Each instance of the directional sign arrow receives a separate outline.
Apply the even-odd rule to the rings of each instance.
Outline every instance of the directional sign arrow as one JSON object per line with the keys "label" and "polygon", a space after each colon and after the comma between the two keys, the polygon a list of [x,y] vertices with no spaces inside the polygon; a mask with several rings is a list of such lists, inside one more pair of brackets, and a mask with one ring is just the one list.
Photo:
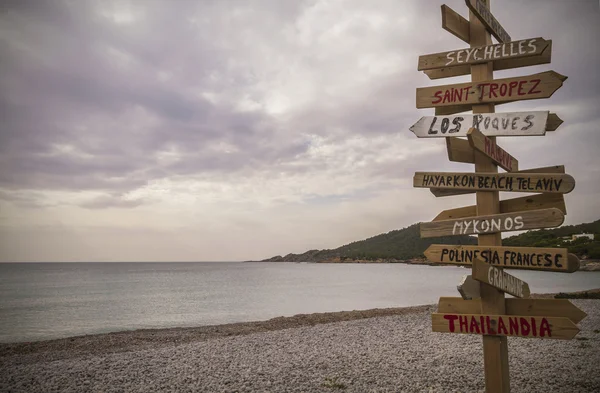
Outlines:
{"label": "directional sign arrow", "polygon": [[[556,317],[564,317],[577,324],[588,315],[569,301],[565,299],[533,299],[505,298],[506,315],[513,315],[541,316]],[[443,313],[466,314],[479,314],[481,311],[481,303],[480,299],[467,300],[457,297],[440,297],[438,305],[438,312]]]}
{"label": "directional sign arrow", "polygon": [[[461,190],[441,188],[434,188],[430,188],[431,193],[437,197],[441,197],[474,193],[476,190]],[[532,168],[518,171],[518,173],[557,173],[564,174],[565,170],[564,165],[558,165],[554,166],[537,168]],[[448,154],[451,161],[464,162],[457,159],[465,160],[468,158],[465,151],[466,147],[456,151],[450,149],[454,149],[454,145],[448,147]],[[461,141],[461,146],[469,142],[456,138],[448,138],[447,141]],[[566,209],[561,209],[565,213],[566,215]],[[501,211],[501,213],[505,213],[505,211]],[[477,214],[469,214],[473,216]],[[459,153],[461,157],[458,157]]]}
{"label": "directional sign arrow", "polygon": [[470,146],[474,149],[482,153],[499,166],[509,172],[518,171],[518,160],[516,159],[499,146],[491,139],[475,128],[471,128],[468,132],[467,135]]}
{"label": "directional sign arrow", "polygon": [[460,245],[432,244],[425,250],[424,254],[429,262],[447,264],[470,266],[476,258],[480,259],[489,264],[509,269],[548,271],[571,273],[578,270],[580,265],[578,257],[574,254],[569,254],[567,248],[548,248],[501,246],[482,246]]}
{"label": "directional sign arrow", "polygon": [[483,24],[494,37],[500,42],[506,43],[511,41],[511,37],[504,29],[492,14],[488,7],[480,0],[465,0],[467,6],[473,13]]}
{"label": "directional sign arrow", "polygon": [[458,173],[454,172],[416,172],[413,179],[413,186],[423,188],[434,188],[464,190],[485,191],[499,191],[541,193],[569,193],[575,188],[575,181],[572,176],[565,174],[541,173],[466,173],[462,172]]}
{"label": "directional sign arrow", "polygon": [[572,339],[580,330],[569,318],[559,317],[516,315],[463,314],[447,313],[432,313],[432,328],[434,332],[468,334],[492,335],[501,336],[514,336],[532,338],[565,339]]}
{"label": "directional sign arrow", "polygon": [[563,82],[567,77],[553,71],[549,71],[522,77],[500,79],[482,82],[472,82],[441,86],[425,87],[416,89],[416,108],[428,108],[450,106],[456,106],[468,104],[497,103],[536,99],[548,98],[561,87]]}
{"label": "directional sign arrow", "polygon": [[473,272],[472,277],[476,280],[489,285],[499,290],[519,298],[528,298],[530,295],[529,285],[525,282],[505,272],[499,268],[488,264],[476,258],[473,262]]}
{"label": "directional sign arrow", "polygon": [[[551,63],[552,45],[552,40],[547,40],[548,45],[547,46],[540,55],[530,57],[510,58],[502,59],[493,61],[493,70],[498,71],[517,68]],[[425,70],[423,72],[432,80],[436,79],[466,75],[470,75],[470,65],[460,65],[441,68]]]}
{"label": "directional sign arrow", "polygon": [[494,113],[453,115],[443,116],[425,116],[420,119],[413,125],[409,128],[418,138],[433,138],[466,137],[468,131],[472,126],[488,136],[543,136],[548,130],[548,124],[549,116],[552,120],[549,127],[555,127],[557,122],[555,123],[557,116],[546,111],[538,111],[534,112]]}
{"label": "directional sign arrow", "polygon": [[[500,201],[500,209],[499,213],[507,213],[548,208],[557,208],[567,215],[566,208],[563,194],[537,194],[535,195],[508,199]],[[444,210],[437,215],[432,221],[438,221],[442,220],[463,218],[477,215],[476,205]]]}
{"label": "directional sign arrow", "polygon": [[532,57],[541,55],[551,42],[540,37],[528,39],[499,44],[469,48],[426,55],[419,56],[417,69],[420,71],[468,65],[502,60]]}
{"label": "directional sign arrow", "polygon": [[564,221],[564,215],[559,209],[551,208],[524,212],[501,214],[478,216],[455,220],[447,220],[425,223],[420,223],[420,231],[422,239],[423,238],[459,235],[484,234],[532,229],[547,228],[560,226]]}
{"label": "directional sign arrow", "polygon": [[471,275],[465,275],[462,279],[460,283],[457,287],[458,292],[460,293],[463,299],[467,300],[481,298],[480,291],[480,286],[479,282],[473,279]]}

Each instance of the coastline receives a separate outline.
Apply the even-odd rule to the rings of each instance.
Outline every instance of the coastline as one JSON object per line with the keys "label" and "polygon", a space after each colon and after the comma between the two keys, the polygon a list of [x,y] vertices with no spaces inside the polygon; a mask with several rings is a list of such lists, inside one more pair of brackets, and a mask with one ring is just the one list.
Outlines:
{"label": "coastline", "polygon": [[[233,392],[273,391],[282,392],[322,392],[342,390],[346,392],[387,391],[417,392],[484,391],[482,341],[478,335],[432,333],[431,328],[431,313],[436,311],[436,304],[409,307],[309,314],[274,318],[266,321],[199,327],[128,331],[30,343],[0,344],[0,391],[29,392],[70,391],[136,392],[159,391],[198,392]],[[595,392],[600,388],[600,374],[596,369],[600,355],[600,300],[577,299],[571,301],[589,315],[579,323],[580,332],[574,340],[509,338],[512,391]],[[600,294],[600,288],[586,292]],[[531,297],[552,297],[551,293]]]}

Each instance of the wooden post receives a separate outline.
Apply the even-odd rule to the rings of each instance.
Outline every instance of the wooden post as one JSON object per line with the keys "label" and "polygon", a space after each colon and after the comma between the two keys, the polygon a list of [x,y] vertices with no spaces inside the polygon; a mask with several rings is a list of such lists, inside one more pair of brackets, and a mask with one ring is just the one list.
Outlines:
{"label": "wooden post", "polygon": [[[484,368],[487,393],[498,392],[506,393],[510,391],[507,337],[487,336],[483,335]],[[481,314],[492,314],[505,315],[505,302],[504,293],[489,285],[480,283],[481,303]],[[470,47],[484,46],[492,44],[490,34],[475,14],[470,9],[469,14],[470,38]],[[476,206],[477,215],[483,215],[496,214],[500,212],[499,201],[499,192],[476,192]],[[493,79],[493,62],[471,65],[471,76],[472,82],[479,82]],[[497,172],[498,168],[490,159],[480,152],[474,151],[475,172]],[[478,235],[478,245],[483,246],[502,246],[501,233]],[[473,105],[473,113],[491,113],[495,112],[494,104]],[[490,8],[490,0],[482,0]],[[495,137],[489,138],[495,141]]]}

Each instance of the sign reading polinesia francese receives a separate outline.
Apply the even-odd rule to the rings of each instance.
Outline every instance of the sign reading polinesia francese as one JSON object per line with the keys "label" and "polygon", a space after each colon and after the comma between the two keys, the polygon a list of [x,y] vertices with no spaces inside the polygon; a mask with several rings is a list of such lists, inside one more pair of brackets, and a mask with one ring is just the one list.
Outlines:
{"label": "sign reading polinesia francese", "polygon": [[524,192],[569,193],[574,189],[575,181],[573,177],[567,174],[525,173],[460,173],[438,172],[416,172],[413,179],[413,187],[470,190]]}
{"label": "sign reading polinesia francese", "polygon": [[539,56],[548,46],[550,42],[540,37],[534,38],[500,44],[484,46],[451,51],[419,56],[418,67],[419,71],[464,65],[475,64],[498,60],[535,56]]}
{"label": "sign reading polinesia francese", "polygon": [[459,235],[482,234],[545,228],[560,226],[564,221],[564,214],[558,209],[552,208],[515,213],[507,213],[448,220],[437,221],[420,224],[420,233],[422,238]]}
{"label": "sign reading polinesia francese", "polygon": [[445,245],[441,244],[431,244],[424,253],[429,262],[437,263],[463,265],[471,265],[475,259],[479,259],[491,265],[505,268],[565,272],[573,272],[578,270],[580,265],[577,256],[573,254],[568,254],[567,248],[548,248],[526,247],[494,246]]}
{"label": "sign reading polinesia francese", "polygon": [[525,100],[549,98],[554,92],[560,88],[567,77],[552,71],[549,71],[533,75],[480,82],[473,82],[441,86],[424,87],[416,89],[416,108],[426,108],[461,105],[466,104],[498,103]]}

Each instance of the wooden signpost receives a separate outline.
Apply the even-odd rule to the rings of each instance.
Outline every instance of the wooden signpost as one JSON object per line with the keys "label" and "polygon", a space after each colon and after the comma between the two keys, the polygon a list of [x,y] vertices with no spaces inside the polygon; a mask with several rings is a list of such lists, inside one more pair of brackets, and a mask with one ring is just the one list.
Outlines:
{"label": "wooden signpost", "polygon": [[551,208],[514,213],[510,213],[486,215],[482,215],[454,220],[455,219],[438,221],[427,223],[421,223],[420,228],[421,238],[460,235],[498,233],[502,232],[555,227],[562,225],[564,221],[564,215],[559,209]]}
{"label": "wooden signpost", "polygon": [[[504,268],[570,273],[579,269],[579,258],[562,248],[503,247],[500,232],[557,226],[562,225],[566,211],[563,195],[574,189],[575,180],[564,172],[564,166],[518,170],[523,165],[496,143],[496,137],[545,135],[546,131],[555,131],[563,120],[547,111],[495,113],[495,105],[525,100],[550,98],[568,77],[552,71],[495,80],[492,71],[551,63],[552,41],[541,38],[513,40],[490,11],[490,0],[465,0],[469,10],[468,20],[443,4],[442,9],[442,28],[469,44],[469,48],[420,56],[417,68],[432,79],[471,74],[471,82],[420,88],[416,89],[416,108],[435,108],[435,116],[424,116],[409,129],[419,138],[445,138],[450,161],[475,164],[475,173],[415,172],[413,187],[429,188],[436,197],[475,193],[477,204],[443,211],[431,223],[421,223],[421,237],[470,234],[478,234],[478,246],[431,245],[424,254],[431,262],[472,266],[472,274],[465,277],[457,287],[463,298],[441,298],[437,313],[432,314],[432,328],[434,332],[473,334],[482,335],[486,392],[510,392],[507,336],[559,339],[571,339],[580,331],[575,324],[585,318],[586,314],[566,300],[505,298],[505,292],[521,298],[529,296],[530,289],[526,283],[504,272]],[[537,193],[531,196],[499,200],[499,191]],[[509,172],[498,174],[498,165]],[[492,45],[491,34],[500,44]],[[474,113],[454,115],[471,109]]]}
{"label": "wooden signpost", "polygon": [[537,111],[533,112],[497,113],[471,115],[466,114],[460,115],[436,116],[423,117],[409,129],[419,138],[429,138],[466,137],[469,128],[475,128],[488,136],[543,136],[548,131],[554,131],[562,122],[557,115],[546,111]]}
{"label": "wooden signpost", "polygon": [[462,298],[466,300],[477,299],[481,297],[480,292],[480,286],[478,282],[473,279],[471,275],[465,275],[457,287],[458,292],[461,294]]}
{"label": "wooden signpost", "polygon": [[500,268],[488,264],[476,258],[473,262],[473,273],[472,277],[476,280],[489,285],[499,290],[519,298],[528,298],[530,295],[529,285],[525,282],[505,272]]}
{"label": "wooden signpost", "polygon": [[489,9],[483,1],[479,0],[466,0],[466,3],[469,8],[474,16],[478,18],[494,37],[500,42],[506,43],[511,41],[511,37],[494,17]]}
{"label": "wooden signpost", "polygon": [[522,316],[510,315],[468,314],[452,314],[432,313],[432,326],[434,332],[472,334],[476,334],[492,336],[511,336],[531,338],[564,339],[572,339],[579,331],[578,327],[569,319],[564,317],[547,317],[523,315]]}
{"label": "wooden signpost", "polygon": [[417,108],[429,108],[467,104],[497,103],[546,98],[551,97],[554,92],[560,88],[567,77],[553,71],[545,72],[522,77],[507,78],[490,81],[472,82],[449,85],[418,88],[416,94]]}
{"label": "wooden signpost", "polygon": [[537,193],[541,192],[548,193],[569,193],[575,188],[575,181],[572,176],[566,174],[524,173],[495,173],[491,172],[483,173],[463,173],[441,172],[416,172],[413,179],[413,187],[452,189],[480,191],[501,191]]}
{"label": "wooden signpost", "polygon": [[[535,299],[505,298],[506,315],[513,315],[545,316],[552,317],[565,317],[569,319],[574,323],[578,323],[588,315],[566,299]],[[456,297],[440,297],[438,304],[438,313],[465,314],[478,314],[481,309],[481,300],[476,297],[468,300]]]}
{"label": "wooden signpost", "polygon": [[485,63],[491,61],[537,56],[541,55],[551,42],[540,37],[536,38],[522,40],[500,44],[450,51],[427,55],[420,56],[418,66],[419,71],[464,65]]}
{"label": "wooden signpost", "polygon": [[[431,193],[437,197],[442,197],[467,194],[476,192],[473,190],[460,190],[448,188],[434,188],[430,188]],[[565,169],[563,165],[558,165],[556,166],[538,168],[532,168],[518,171],[518,173],[542,173],[563,174],[565,173]],[[458,138],[451,138],[446,141],[461,141],[463,146],[459,152],[455,152],[451,155],[449,150],[449,158],[451,161],[455,161],[459,158],[463,159],[467,162],[467,157],[457,157],[457,155],[465,156],[467,151],[462,149],[467,149],[468,141],[465,141]],[[474,163],[475,154],[471,148],[470,154],[472,161],[468,161],[470,163]],[[454,146],[448,146],[449,149]]]}
{"label": "wooden signpost", "polygon": [[486,263],[504,268],[560,272],[571,273],[578,270],[580,265],[579,260],[576,255],[568,253],[566,248],[511,247],[507,246],[485,246],[453,245],[431,244],[424,253],[427,259],[432,263],[450,264],[471,266],[475,259],[480,259]]}
{"label": "wooden signpost", "polygon": [[503,149],[497,145],[495,141],[485,135],[475,128],[471,128],[468,132],[467,135],[470,146],[474,149],[484,154],[499,166],[509,172],[518,171],[518,160],[513,157]]}
{"label": "wooden signpost", "polygon": [[[559,208],[566,216],[566,209],[563,194],[537,194],[535,195],[503,200],[500,201],[500,213],[507,213],[550,208]],[[450,219],[455,219],[473,216],[477,215],[476,209],[476,205],[472,205],[464,207],[444,210],[437,215],[432,221],[438,221]]]}

